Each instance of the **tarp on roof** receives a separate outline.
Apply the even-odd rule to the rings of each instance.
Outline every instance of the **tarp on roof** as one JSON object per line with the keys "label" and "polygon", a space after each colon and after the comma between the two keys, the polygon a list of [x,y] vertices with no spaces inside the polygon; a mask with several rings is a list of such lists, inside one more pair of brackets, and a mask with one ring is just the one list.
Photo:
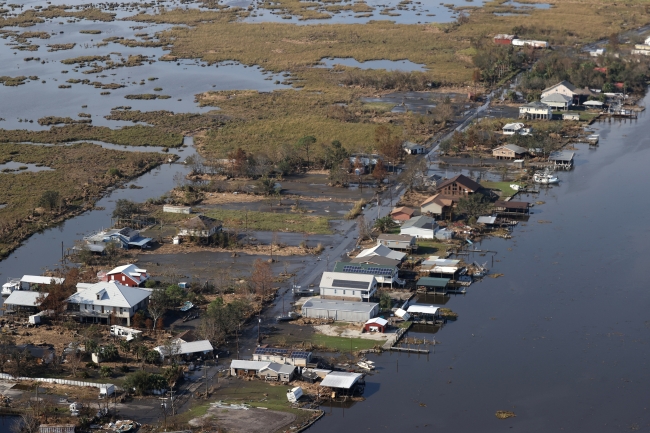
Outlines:
{"label": "tarp on roof", "polygon": [[424,314],[435,315],[437,312],[439,308],[432,305],[420,304],[413,304],[408,307],[408,308],[407,312],[413,314]]}
{"label": "tarp on roof", "polygon": [[9,296],[4,302],[5,305],[13,305],[29,307],[35,307],[41,304],[36,301],[40,296],[47,297],[49,293],[45,293],[30,291],[25,291],[17,290],[12,292]]}
{"label": "tarp on roof", "polygon": [[330,373],[324,378],[320,384],[320,386],[333,388],[337,388],[350,389],[362,376],[362,374],[358,373],[339,372],[335,371]]}

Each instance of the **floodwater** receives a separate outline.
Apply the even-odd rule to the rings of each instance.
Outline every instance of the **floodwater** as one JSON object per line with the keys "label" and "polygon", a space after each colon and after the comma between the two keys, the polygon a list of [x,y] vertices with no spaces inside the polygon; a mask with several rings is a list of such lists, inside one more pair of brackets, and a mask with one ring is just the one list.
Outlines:
{"label": "floodwater", "polygon": [[550,9],[551,5],[547,3],[524,3],[511,0],[508,0],[501,5],[506,6],[512,6],[518,9],[524,10],[525,9]]}
{"label": "floodwater", "polygon": [[[465,296],[454,296],[444,305],[459,314],[459,320],[448,324],[434,336],[441,343],[430,356],[387,353],[373,357],[379,373],[367,378],[367,400],[343,412],[336,408],[309,430],[314,433],[352,430],[437,431],[444,429],[459,431],[501,432],[507,430],[531,432],[614,432],[650,429],[647,395],[650,373],[648,304],[650,297],[647,286],[647,246],[650,240],[647,218],[650,204],[644,180],[650,158],[649,115],[644,112],[637,121],[594,124],[601,137],[600,146],[594,149],[578,144],[576,166],[571,172],[560,172],[561,185],[524,200],[546,202],[535,207],[529,221],[515,228],[512,240],[490,239],[476,245],[476,249],[497,251],[492,264],[491,254],[469,258],[492,266],[492,272],[505,274],[499,278],[488,278],[469,287]],[[497,410],[511,410],[518,416],[503,421],[494,417]],[[410,336],[431,340],[431,335],[411,332]]]}
{"label": "floodwater", "polygon": [[11,173],[35,172],[46,171],[50,171],[54,169],[44,166],[39,166],[35,164],[23,163],[12,161],[6,163],[0,164],[0,172]]}
{"label": "floodwater", "polygon": [[352,58],[335,58],[331,59],[325,58],[321,60],[322,65],[318,67],[332,68],[336,65],[340,65],[348,67],[354,67],[362,69],[382,69],[392,71],[404,71],[408,72],[417,71],[426,71],[425,65],[418,64],[407,60],[389,61],[391,60],[375,60],[360,62]]}
{"label": "floodwater", "polygon": [[[79,240],[88,233],[111,226],[111,215],[114,208],[114,202],[119,199],[126,199],[138,202],[143,202],[152,197],[158,197],[170,191],[175,185],[174,177],[178,172],[184,176],[189,172],[190,168],[182,164],[164,164],[127,184],[127,188],[114,190],[96,203],[96,207],[104,207],[104,210],[93,210],[71,219],[51,229],[35,234],[25,241],[23,245],[17,249],[4,260],[0,261],[0,282],[9,277],[20,277],[25,274],[36,275],[46,267],[53,268],[61,258],[61,243],[65,249],[73,247],[75,240]],[[195,153],[192,137],[186,137],[185,142],[187,146],[181,154],[183,158]],[[135,184],[143,189],[128,189],[128,184]],[[170,153],[178,153],[180,149],[170,149]],[[136,147],[131,147],[135,151],[141,151]]]}

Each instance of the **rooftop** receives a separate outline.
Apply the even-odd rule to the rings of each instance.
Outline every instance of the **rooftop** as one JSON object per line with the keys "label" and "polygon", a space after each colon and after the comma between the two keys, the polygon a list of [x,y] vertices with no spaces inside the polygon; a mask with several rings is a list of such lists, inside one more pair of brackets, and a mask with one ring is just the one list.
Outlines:
{"label": "rooftop", "polygon": [[399,241],[408,242],[412,242],[415,238],[416,237],[410,235],[394,234],[380,234],[377,239],[380,240]]}
{"label": "rooftop", "polygon": [[549,156],[549,161],[569,161],[573,160],[575,153],[570,151],[554,151],[556,152],[552,152]]}
{"label": "rooftop", "polygon": [[392,276],[396,271],[396,267],[388,265],[380,265],[360,263],[353,264],[349,262],[336,262],[333,271],[335,272],[357,274],[363,274],[377,276]]}
{"label": "rooftop", "polygon": [[396,213],[404,213],[409,215],[413,215],[414,211],[415,210],[409,207],[403,206],[402,207],[398,207],[394,208],[391,212],[391,216],[392,215]]}
{"label": "rooftop", "polygon": [[497,200],[494,205],[498,208],[503,207],[503,208],[516,209],[526,209],[530,207],[530,203],[526,202],[514,201],[509,201]]}
{"label": "rooftop", "polygon": [[43,276],[24,275],[21,279],[21,282],[24,282],[32,284],[62,284],[65,280],[65,278],[59,278]]}
{"label": "rooftop", "polygon": [[370,319],[364,323],[367,324],[377,324],[381,326],[385,326],[388,324],[388,320],[384,319],[380,317],[377,317],[375,318]]}
{"label": "rooftop", "polygon": [[260,370],[269,366],[270,362],[255,361],[247,360],[232,360],[230,367],[232,369]]}
{"label": "rooftop", "polygon": [[303,304],[303,308],[323,309],[328,310],[346,311],[370,313],[379,305],[375,303],[331,300],[319,299],[311,299]]}
{"label": "rooftop", "polygon": [[527,149],[524,148],[520,146],[513,144],[505,144],[507,145],[500,146],[494,149],[494,150],[503,149],[507,149],[516,153],[519,154],[527,153]]}
{"label": "rooftop", "polygon": [[438,226],[434,219],[428,216],[424,215],[420,215],[405,222],[401,227],[401,229],[414,228],[418,228],[428,230],[435,230]]}
{"label": "rooftop", "polygon": [[138,288],[125,286],[115,281],[98,282],[90,287],[89,287],[70,296],[67,301],[71,303],[84,304],[101,305],[115,307],[131,308],[149,297],[152,293],[148,290]]}
{"label": "rooftop", "polygon": [[[372,248],[362,250],[357,256],[357,258],[362,257],[374,256],[375,255],[380,256],[399,261],[403,260],[406,254],[401,252],[395,251],[383,245],[378,245]],[[404,225],[408,224],[412,221],[417,219],[421,217],[417,217],[408,221]]]}
{"label": "rooftop", "polygon": [[9,305],[13,305],[33,307],[40,305],[40,302],[38,302],[38,298],[42,296],[47,298],[48,293],[37,292],[33,291],[27,291],[17,290],[12,292],[9,296],[4,302],[4,304]]}
{"label": "rooftop", "polygon": [[390,258],[377,255],[370,255],[372,256],[358,257],[351,259],[349,263],[363,263],[379,265],[395,267],[401,263],[401,260],[395,259]]}
{"label": "rooftop", "polygon": [[324,378],[320,384],[320,386],[334,388],[339,388],[350,389],[363,375],[359,373],[353,373],[333,371]]}
{"label": "rooftop", "polygon": [[449,279],[445,278],[423,277],[416,282],[416,286],[433,287],[443,287],[441,288],[447,287],[448,283],[449,283]]}
{"label": "rooftop", "polygon": [[324,272],[321,279],[320,287],[334,287],[355,289],[370,290],[375,283],[375,279],[373,275],[363,274],[357,274],[342,272]]}
{"label": "rooftop", "polygon": [[544,93],[562,85],[566,87],[571,91],[573,92],[575,91],[575,87],[569,82],[565,80],[564,80],[560,82],[543,90],[542,93]]}
{"label": "rooftop", "polygon": [[439,308],[432,305],[420,304],[413,304],[408,307],[407,312],[411,314],[416,313],[434,315],[436,314]]}
{"label": "rooftop", "polygon": [[281,356],[289,358],[295,358],[308,359],[312,353],[303,350],[295,349],[290,349],[260,346],[255,349],[254,355],[268,355]]}
{"label": "rooftop", "polygon": [[295,371],[296,367],[292,365],[282,364],[270,362],[269,365],[261,369],[262,371],[268,369],[273,371],[279,374],[291,374]]}
{"label": "rooftop", "polygon": [[443,188],[453,183],[457,183],[466,189],[472,192],[478,191],[482,187],[478,183],[464,175],[460,174],[456,176],[443,182],[436,187],[439,189]]}

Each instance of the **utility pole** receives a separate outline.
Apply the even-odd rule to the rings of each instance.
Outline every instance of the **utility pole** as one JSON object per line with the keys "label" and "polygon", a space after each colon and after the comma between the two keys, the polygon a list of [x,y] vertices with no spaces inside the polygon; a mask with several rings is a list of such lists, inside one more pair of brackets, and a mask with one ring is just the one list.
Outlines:
{"label": "utility pole", "polygon": [[258,345],[261,344],[261,320],[260,313],[258,313]]}
{"label": "utility pole", "polygon": [[238,338],[240,330],[240,323],[238,323],[238,332],[236,332],[236,345],[237,359],[239,359],[239,347]]}
{"label": "utility pole", "polygon": [[164,430],[166,433],[167,428],[166,411],[166,406],[164,402],[161,402],[161,409],[163,413],[164,417]]}

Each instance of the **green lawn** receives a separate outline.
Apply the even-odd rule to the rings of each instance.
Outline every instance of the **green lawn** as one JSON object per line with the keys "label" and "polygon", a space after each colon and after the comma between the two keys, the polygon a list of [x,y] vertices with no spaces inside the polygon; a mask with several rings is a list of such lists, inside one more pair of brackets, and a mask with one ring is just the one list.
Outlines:
{"label": "green lawn", "polygon": [[484,181],[480,184],[486,188],[500,190],[502,193],[502,197],[510,197],[514,195],[517,191],[510,187],[511,184],[519,184],[516,182],[498,182]]}
{"label": "green lawn", "polygon": [[332,350],[346,352],[370,349],[378,345],[383,344],[383,341],[363,339],[361,338],[350,338],[334,336],[330,336],[321,334],[314,334],[311,338],[311,342],[315,345],[325,347]]}
{"label": "green lawn", "polygon": [[580,115],[580,121],[586,121],[588,122],[592,120],[600,114],[597,113],[585,112],[581,112]]}
{"label": "green lawn", "polygon": [[417,243],[418,247],[417,252],[414,253],[413,256],[422,257],[427,257],[431,255],[437,255],[443,257],[445,256],[447,251],[448,245],[440,242],[434,239],[418,239]]}

